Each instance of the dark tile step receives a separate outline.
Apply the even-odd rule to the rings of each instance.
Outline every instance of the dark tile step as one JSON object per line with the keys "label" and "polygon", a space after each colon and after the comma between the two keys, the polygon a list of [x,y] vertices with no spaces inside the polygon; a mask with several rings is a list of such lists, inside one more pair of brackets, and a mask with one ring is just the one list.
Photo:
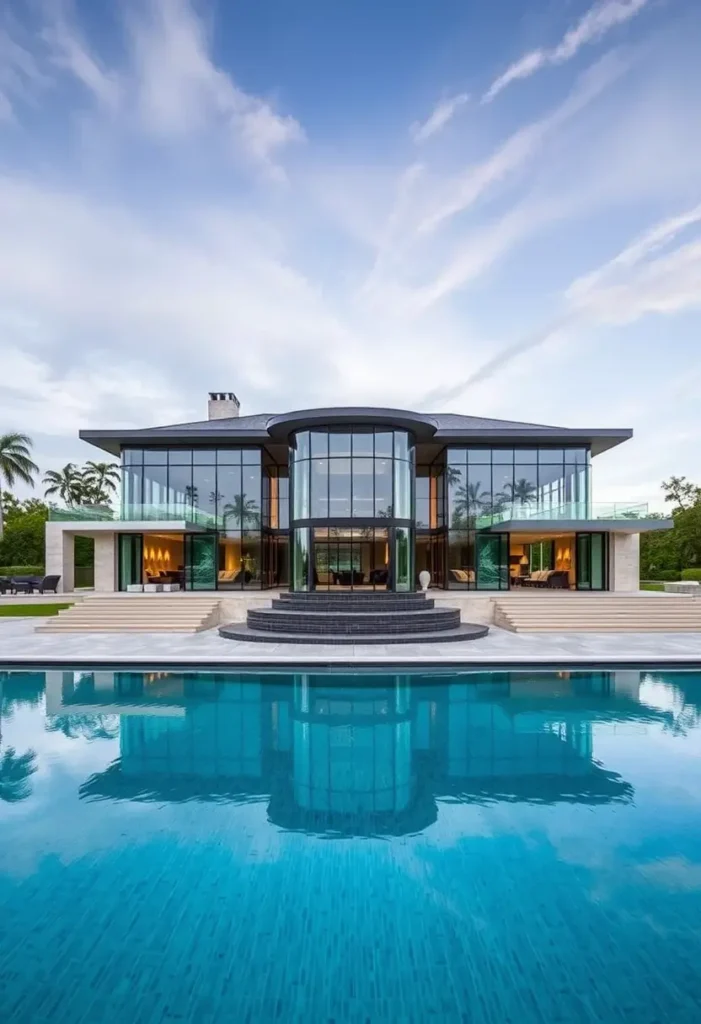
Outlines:
{"label": "dark tile step", "polygon": [[458,609],[423,610],[412,612],[363,612],[357,613],[351,612],[340,614],[324,612],[294,612],[261,609],[248,611],[247,624],[254,629],[292,633],[315,633],[332,635],[355,633],[371,634],[380,632],[395,633],[402,632],[415,633],[455,628],[460,624],[460,613]]}
{"label": "dark tile step", "polygon": [[319,610],[330,609],[341,611],[360,610],[370,610],[374,612],[382,612],[392,610],[402,611],[401,610],[411,611],[434,608],[435,604],[434,599],[425,599],[420,602],[407,602],[400,598],[386,598],[381,602],[369,601],[365,599],[339,598],[330,597],[325,599],[316,599],[312,601],[301,601],[278,598],[274,598],[272,602],[273,608],[278,608],[315,611]]}
{"label": "dark tile step", "polygon": [[346,601],[358,600],[363,601],[380,601],[400,600],[410,603],[420,603],[426,599],[426,595],[422,592],[363,591],[326,591],[320,590],[311,592],[280,592],[279,599],[286,601],[301,601],[312,602],[331,598]]}
{"label": "dark tile step", "polygon": [[478,639],[488,635],[489,626],[476,624],[463,624],[453,629],[441,632],[406,634],[383,634],[332,636],[317,634],[298,635],[286,633],[273,633],[254,629],[239,623],[219,627],[219,635],[226,639],[269,644],[292,644],[336,646],[393,644],[458,642]]}

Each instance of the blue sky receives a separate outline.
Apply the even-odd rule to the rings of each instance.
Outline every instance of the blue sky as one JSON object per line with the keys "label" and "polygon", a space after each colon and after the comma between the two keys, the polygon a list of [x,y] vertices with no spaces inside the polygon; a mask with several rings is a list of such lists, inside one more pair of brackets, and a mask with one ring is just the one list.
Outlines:
{"label": "blue sky", "polygon": [[235,389],[246,412],[360,403],[478,414],[571,426],[633,426],[637,439],[598,460],[594,498],[659,501],[659,481],[673,472],[701,480],[699,393],[701,382],[701,136],[699,132],[701,7],[692,0],[440,0],[412,4],[309,0],[10,0],[0,14],[0,427],[32,433],[42,470],[95,454],[75,439],[81,426],[141,426],[203,418],[208,389]]}

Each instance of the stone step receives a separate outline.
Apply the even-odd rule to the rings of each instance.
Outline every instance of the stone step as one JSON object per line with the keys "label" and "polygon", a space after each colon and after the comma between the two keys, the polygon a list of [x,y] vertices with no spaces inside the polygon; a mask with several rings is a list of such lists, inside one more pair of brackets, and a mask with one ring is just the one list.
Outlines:
{"label": "stone step", "polygon": [[357,598],[338,595],[329,595],[309,601],[296,595],[289,598],[281,597],[273,599],[272,604],[273,608],[282,610],[286,609],[304,611],[326,610],[347,612],[371,610],[373,614],[391,611],[405,611],[412,612],[416,610],[431,609],[435,607],[435,601],[431,599],[425,599],[421,602],[407,601],[401,596],[392,595],[384,598],[380,602],[361,597]]}
{"label": "stone step", "polygon": [[192,601],[184,600],[158,599],[152,595],[130,598],[104,596],[87,598],[36,626],[34,631],[50,633],[71,632],[197,632],[217,624],[219,617],[219,598],[196,599]]}
{"label": "stone step", "polygon": [[278,633],[272,634],[268,631],[258,630],[242,624],[234,623],[219,628],[219,634],[226,639],[257,643],[276,644],[331,645],[370,645],[446,643],[470,641],[486,636],[490,628],[484,625],[462,624],[455,628],[436,632],[392,634],[339,634],[335,635],[319,634]]}

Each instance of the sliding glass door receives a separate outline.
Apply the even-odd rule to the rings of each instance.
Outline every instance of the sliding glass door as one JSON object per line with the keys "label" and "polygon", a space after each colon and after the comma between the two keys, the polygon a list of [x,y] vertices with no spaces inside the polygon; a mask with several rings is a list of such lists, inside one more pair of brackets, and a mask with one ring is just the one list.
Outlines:
{"label": "sliding glass door", "polygon": [[603,533],[578,533],[576,537],[576,585],[578,590],[585,590],[600,591],[608,589],[607,558],[608,551],[607,534]]}

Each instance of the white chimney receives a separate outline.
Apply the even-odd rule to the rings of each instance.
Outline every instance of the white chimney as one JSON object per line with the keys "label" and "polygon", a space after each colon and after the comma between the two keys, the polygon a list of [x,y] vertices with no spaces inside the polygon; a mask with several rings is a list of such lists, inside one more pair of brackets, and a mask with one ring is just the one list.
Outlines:
{"label": "white chimney", "polygon": [[240,406],[239,400],[233,392],[210,392],[208,403],[208,419],[211,420],[235,417],[239,416]]}

